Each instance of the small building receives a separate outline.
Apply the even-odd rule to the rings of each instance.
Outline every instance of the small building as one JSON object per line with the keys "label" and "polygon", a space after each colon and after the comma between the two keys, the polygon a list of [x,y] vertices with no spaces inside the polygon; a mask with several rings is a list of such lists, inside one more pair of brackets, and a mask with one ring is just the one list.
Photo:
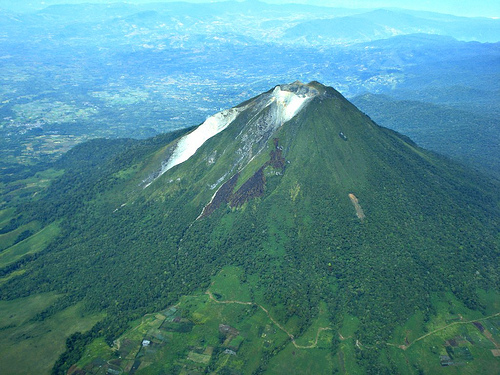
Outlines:
{"label": "small building", "polygon": [[235,356],[237,353],[234,351],[230,349],[226,349],[224,352],[224,354],[227,354]]}
{"label": "small building", "polygon": [[453,362],[449,355],[440,355],[440,362],[441,366],[448,366],[453,365]]}
{"label": "small building", "polygon": [[145,338],[142,342],[142,346],[145,347],[149,346],[151,343],[151,341],[146,339]]}

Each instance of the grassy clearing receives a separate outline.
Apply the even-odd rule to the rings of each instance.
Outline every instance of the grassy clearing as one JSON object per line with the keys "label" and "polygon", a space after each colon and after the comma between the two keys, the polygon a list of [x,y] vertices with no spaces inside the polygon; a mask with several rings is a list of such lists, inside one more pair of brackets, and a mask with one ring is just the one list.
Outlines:
{"label": "grassy clearing", "polygon": [[322,349],[318,348],[314,349],[298,349],[290,344],[283,350],[277,356],[273,357],[267,367],[266,374],[309,374],[313,375],[332,374],[334,366],[334,357],[329,349]]}
{"label": "grassy clearing", "polygon": [[500,292],[495,290],[479,290],[478,294],[484,304],[489,307],[488,314],[492,314],[496,312],[500,311]]}
{"label": "grassy clearing", "polygon": [[359,319],[356,317],[348,315],[345,315],[342,326],[340,330],[341,340],[345,339],[352,338],[360,323]]}
{"label": "grassy clearing", "polygon": [[26,231],[35,232],[40,231],[41,227],[40,223],[34,221],[19,227],[14,230],[4,234],[0,234],[0,251],[1,251],[13,245],[20,234]]}
{"label": "grassy clearing", "polygon": [[0,267],[4,267],[16,261],[26,255],[39,252],[45,249],[49,244],[59,233],[60,229],[57,223],[53,223],[26,239],[4,250],[0,255]]}
{"label": "grassy clearing", "polygon": [[49,293],[47,294],[40,294],[32,296],[26,298],[22,298],[10,301],[0,301],[0,329],[4,329],[7,327],[16,327],[22,324],[49,306],[58,299],[58,296],[54,294]]}
{"label": "grassy clearing", "polygon": [[16,300],[0,302],[0,322],[2,329],[2,334],[0,338],[0,374],[26,374],[31,373],[48,374],[57,358],[65,349],[65,341],[68,336],[77,331],[85,331],[91,328],[97,321],[101,319],[103,315],[85,315],[82,311],[81,305],[76,305],[68,308],[43,321],[30,321],[31,318],[55,301],[58,297],[52,294],[44,294]]}
{"label": "grassy clearing", "polygon": [[329,330],[330,326],[330,322],[328,318],[328,309],[326,303],[321,302],[319,308],[319,314],[317,318],[305,333],[301,336],[296,339],[297,345],[304,346],[316,346],[322,348],[328,348],[332,345],[330,343],[333,336],[333,331]]}
{"label": "grassy clearing", "polygon": [[[477,311],[469,310],[450,293],[443,293],[432,296],[437,313],[426,325],[423,320],[422,314],[416,313],[403,327],[396,329],[393,345],[407,345],[407,351],[392,345],[388,350],[401,373],[412,373],[422,369],[425,373],[440,374],[500,374],[500,359],[494,357],[491,350],[495,348],[495,335],[500,334],[500,317],[487,318]],[[482,292],[481,299],[494,299],[499,295],[494,292]],[[444,367],[441,362],[448,356],[453,364]],[[474,321],[479,323],[484,332],[474,325]],[[496,304],[492,301],[491,307]]]}
{"label": "grassy clearing", "polygon": [[5,184],[8,192],[4,195],[9,199],[11,205],[25,201],[30,201],[36,198],[38,193],[48,187],[54,179],[64,174],[64,170],[48,169],[47,170],[41,171],[30,177],[25,179],[19,180]]}
{"label": "grassy clearing", "polygon": [[4,226],[8,224],[8,223],[11,219],[15,211],[15,209],[13,208],[8,208],[6,209],[0,210],[0,228],[3,228]]}
{"label": "grassy clearing", "polygon": [[22,270],[17,270],[11,273],[4,277],[0,278],[0,286],[5,283],[12,278],[22,275],[26,272],[26,269],[20,269]]}
{"label": "grassy clearing", "polygon": [[214,280],[210,289],[216,298],[222,300],[236,300],[246,302],[250,302],[252,301],[248,283],[242,283],[241,278],[243,273],[242,270],[237,267],[224,267],[217,275]]}
{"label": "grassy clearing", "polygon": [[49,185],[52,180],[62,175],[64,172],[63,170],[50,168],[36,173],[32,182],[36,184],[39,187],[45,187]]}

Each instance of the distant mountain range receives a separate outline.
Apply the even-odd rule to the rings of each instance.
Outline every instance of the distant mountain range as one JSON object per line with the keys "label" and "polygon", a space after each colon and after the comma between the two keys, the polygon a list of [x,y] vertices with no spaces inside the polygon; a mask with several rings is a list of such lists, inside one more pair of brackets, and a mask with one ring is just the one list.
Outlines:
{"label": "distant mountain range", "polygon": [[420,12],[385,10],[381,9],[365,13],[342,17],[314,20],[301,23],[285,31],[284,39],[290,41],[295,41],[322,45],[366,42],[400,35],[422,33],[450,36],[459,40],[487,42],[497,42],[500,38],[499,20],[483,18],[468,18]]}
{"label": "distant mountain range", "polygon": [[[198,4],[177,2],[136,5],[120,3],[106,4],[77,4],[53,5],[37,11],[21,15],[5,11],[0,14],[2,24],[8,32],[10,26],[16,26],[22,23],[29,27],[40,28],[49,23],[92,23],[109,21],[135,23],[137,27],[160,28],[164,31],[216,32],[231,31],[255,37],[262,41],[270,41],[282,43],[299,43],[311,45],[351,44],[389,38],[393,36],[420,33],[450,36],[463,41],[496,42],[500,40],[500,19],[460,17],[429,12],[423,12],[400,9],[378,9],[374,10],[318,7],[295,4],[275,5],[252,1],[240,2],[230,1]],[[240,18],[243,13],[252,19],[253,28],[248,25],[249,19]],[[213,23],[214,19],[224,22]],[[258,16],[260,21],[254,20]]]}

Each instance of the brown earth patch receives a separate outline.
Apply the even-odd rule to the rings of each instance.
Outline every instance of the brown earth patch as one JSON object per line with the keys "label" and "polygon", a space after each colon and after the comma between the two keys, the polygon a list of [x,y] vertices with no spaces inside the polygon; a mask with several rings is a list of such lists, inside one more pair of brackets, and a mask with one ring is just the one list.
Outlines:
{"label": "brown earth patch", "polygon": [[265,166],[270,165],[274,168],[283,170],[285,166],[286,160],[283,158],[282,153],[282,149],[283,148],[278,145],[279,140],[278,138],[274,138],[273,140],[275,148],[271,152],[270,154],[271,160],[264,165]]}
{"label": "brown earth patch", "polygon": [[473,322],[473,326],[474,324],[478,330],[482,333],[483,333],[485,329],[484,328],[481,323],[477,322]]}
{"label": "brown earth patch", "polygon": [[349,197],[355,208],[357,217],[362,221],[364,220],[366,216],[365,216],[364,212],[359,203],[357,198],[354,194],[351,193],[350,192]]}
{"label": "brown earth patch", "polygon": [[489,331],[485,329],[483,332],[483,335],[489,339],[487,340],[489,340],[495,345],[496,349],[500,349],[500,345],[495,341],[490,331]]}
{"label": "brown earth patch", "polygon": [[264,167],[262,167],[251,177],[232,195],[230,199],[230,203],[232,207],[239,207],[252,198],[255,198],[260,196],[264,193],[265,189],[265,182]]}
{"label": "brown earth patch", "polygon": [[237,182],[240,173],[237,173],[227,181],[217,190],[209,204],[205,206],[199,218],[202,218],[209,215],[219,208],[222,205],[228,203],[231,198],[233,189]]}
{"label": "brown earth patch", "polygon": [[283,172],[285,168],[286,162],[282,155],[282,147],[279,146],[279,138],[273,138],[274,147],[270,153],[270,159],[245,182],[241,186],[234,194],[233,191],[237,183],[240,173],[235,174],[231,179],[227,181],[216,191],[211,200],[204,208],[198,219],[202,218],[209,215],[215,211],[221,206],[228,203],[233,207],[240,207],[249,200],[263,195],[265,191],[266,181],[264,171],[266,167],[270,166]]}

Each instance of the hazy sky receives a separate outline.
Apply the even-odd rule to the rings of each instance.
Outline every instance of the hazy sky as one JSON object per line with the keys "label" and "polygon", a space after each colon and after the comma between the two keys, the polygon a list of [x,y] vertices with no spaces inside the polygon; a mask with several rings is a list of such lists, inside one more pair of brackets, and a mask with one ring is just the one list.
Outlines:
{"label": "hazy sky", "polygon": [[[308,3],[309,4],[334,6],[354,8],[391,7],[396,7],[410,9],[431,11],[464,16],[475,16],[500,17],[500,0],[353,0],[349,1],[343,0],[297,0],[296,2]],[[287,1],[282,0],[269,0],[266,2],[274,2],[279,3]]]}
{"label": "hazy sky", "polygon": [[[357,8],[366,8],[395,7],[418,10],[424,10],[466,16],[475,16],[500,17],[500,0],[348,0],[267,0],[264,2],[275,3],[299,3],[338,7]],[[52,4],[69,3],[110,3],[114,2],[137,3],[167,2],[160,0],[75,0],[0,0],[0,8],[12,10],[25,11],[29,9],[40,9]],[[210,0],[188,0],[191,2],[207,2]]]}

